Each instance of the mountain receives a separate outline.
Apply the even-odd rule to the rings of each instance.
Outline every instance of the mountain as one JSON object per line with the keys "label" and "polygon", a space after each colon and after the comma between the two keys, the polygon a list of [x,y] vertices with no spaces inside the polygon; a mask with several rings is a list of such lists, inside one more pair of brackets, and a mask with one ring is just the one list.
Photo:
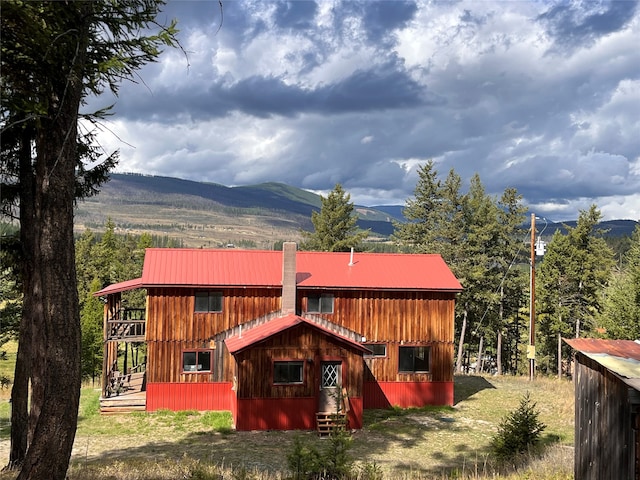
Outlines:
{"label": "mountain", "polygon": [[[214,247],[232,244],[250,248],[272,248],[275,242],[285,240],[301,241],[301,230],[312,231],[311,214],[321,208],[321,197],[311,192],[280,183],[272,182],[245,186],[229,187],[219,184],[192,181],[168,177],[133,174],[112,174],[109,182],[104,185],[97,196],[79,202],[76,211],[76,230],[79,234],[87,228],[98,231],[102,230],[108,218],[112,219],[120,233],[128,232],[136,234],[147,232],[176,239],[186,247]],[[358,225],[362,228],[371,230],[370,239],[386,240],[394,231],[393,221],[404,221],[402,214],[403,206],[356,206],[355,210],[359,216]],[[638,222],[630,220],[603,221],[601,226],[611,236],[630,236]],[[564,229],[563,225],[575,226],[576,222],[550,223],[536,222],[537,231],[549,239],[557,229]],[[527,221],[523,228],[531,227]]]}
{"label": "mountain", "polygon": [[[598,228],[604,231],[604,236],[614,237],[631,236],[639,222],[632,220],[607,220],[599,223]],[[567,232],[566,226],[573,228],[577,227],[577,221],[555,222],[546,222],[543,220],[536,220],[536,230],[540,236],[550,239],[558,230],[564,234]],[[529,230],[532,222],[528,221],[522,226]]]}
{"label": "mountain", "polygon": [[[80,202],[76,210],[76,231],[81,232],[88,228],[100,231],[110,217],[119,231],[135,233],[150,232],[182,240],[185,246],[218,246],[231,244],[251,247],[270,248],[273,242],[280,240],[301,240],[300,230],[312,231],[311,214],[321,208],[321,197],[309,191],[274,182],[246,186],[228,187],[220,184],[199,182],[168,177],[133,174],[111,174],[111,180],[102,187],[98,195]],[[370,229],[373,237],[387,237],[393,232],[392,215],[375,207],[355,206],[361,228]]]}

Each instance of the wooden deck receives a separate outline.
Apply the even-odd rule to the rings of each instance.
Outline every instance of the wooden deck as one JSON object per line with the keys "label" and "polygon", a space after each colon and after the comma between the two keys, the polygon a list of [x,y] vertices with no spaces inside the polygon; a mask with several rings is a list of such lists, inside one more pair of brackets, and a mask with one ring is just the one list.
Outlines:
{"label": "wooden deck", "polygon": [[100,401],[100,414],[111,414],[124,413],[136,411],[146,411],[146,394],[144,382],[144,372],[131,374],[125,376],[127,381],[123,385],[122,390],[118,393],[107,396],[101,396]]}

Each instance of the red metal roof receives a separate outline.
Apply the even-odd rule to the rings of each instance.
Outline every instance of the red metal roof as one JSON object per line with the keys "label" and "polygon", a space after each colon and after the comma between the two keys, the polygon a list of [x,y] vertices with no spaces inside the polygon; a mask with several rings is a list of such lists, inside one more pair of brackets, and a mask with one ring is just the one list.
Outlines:
{"label": "red metal roof", "polygon": [[151,248],[146,250],[142,278],[143,283],[150,286],[155,285],[206,286],[216,285],[227,286],[282,286],[282,252],[253,250],[217,249],[181,249]]}
{"label": "red metal roof", "polygon": [[305,324],[322,332],[353,348],[357,349],[363,352],[369,352],[361,344],[299,316],[292,314],[276,318],[265,323],[244,331],[237,336],[226,338],[225,343],[230,353],[234,354],[255,344],[265,340],[276,334],[300,324]]}
{"label": "red metal roof", "polygon": [[352,288],[377,289],[421,290],[462,291],[461,285],[445,263],[440,255],[428,254],[395,254],[373,253],[353,253],[353,263],[349,253],[305,252],[297,252],[297,287]]}
{"label": "red metal roof", "polygon": [[[319,252],[296,252],[297,283],[299,287],[438,290],[455,292],[463,290],[461,285],[439,255],[409,254],[355,253],[351,264],[351,253]],[[215,285],[238,286],[282,286],[282,251],[197,249],[152,249],[146,250],[142,281],[145,286],[160,285],[206,286]]]}
{"label": "red metal roof", "polygon": [[[402,290],[421,290],[458,292],[463,289],[440,255],[423,254],[353,253],[319,252],[307,252],[297,251],[296,256],[297,286],[303,288],[324,288]],[[98,294],[114,293],[140,287],[165,286],[190,286],[195,287],[218,286],[282,287],[283,251],[220,249],[182,249],[150,248],[146,250],[142,278],[114,285],[101,290]]]}
{"label": "red metal roof", "polygon": [[97,292],[94,293],[94,296],[103,296],[120,292],[131,290],[142,287],[142,279],[140,278],[130,280],[110,285]]}
{"label": "red metal roof", "polygon": [[640,361],[640,343],[630,340],[611,340],[584,338],[576,338],[572,339],[564,339],[564,341],[576,350],[586,354],[604,354],[633,360]]}

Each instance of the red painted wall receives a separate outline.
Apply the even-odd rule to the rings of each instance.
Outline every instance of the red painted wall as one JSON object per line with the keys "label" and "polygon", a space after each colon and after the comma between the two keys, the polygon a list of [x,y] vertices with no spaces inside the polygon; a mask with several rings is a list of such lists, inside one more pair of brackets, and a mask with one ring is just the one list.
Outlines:
{"label": "red painted wall", "polygon": [[215,383],[147,383],[147,392],[146,407],[147,411],[154,411],[160,409],[166,409],[174,411],[187,410],[209,411],[214,410],[233,410],[233,401],[235,397],[231,382],[219,382]]}
{"label": "red painted wall", "polygon": [[351,429],[362,429],[363,405],[363,398],[357,397],[349,397],[349,403],[350,409],[348,413],[348,427]]}
{"label": "red painted wall", "polygon": [[313,397],[304,397],[300,398],[277,398],[237,399],[237,412],[235,418],[237,430],[316,430],[316,424],[315,416],[317,405],[317,399]]}
{"label": "red painted wall", "polygon": [[453,382],[364,382],[363,388],[364,406],[365,409],[386,408],[393,406],[398,406],[402,408],[413,407],[417,407],[429,405],[447,405],[452,406],[454,401],[454,387]]}

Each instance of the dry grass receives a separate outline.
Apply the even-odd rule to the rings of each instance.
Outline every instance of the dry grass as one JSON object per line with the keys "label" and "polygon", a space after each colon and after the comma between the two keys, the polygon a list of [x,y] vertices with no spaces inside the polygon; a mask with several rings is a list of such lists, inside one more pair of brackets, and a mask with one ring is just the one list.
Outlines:
{"label": "dry grass", "polygon": [[[456,378],[456,399],[454,408],[365,410],[365,428],[353,433],[353,446],[350,453],[356,464],[354,478],[373,480],[371,471],[382,473],[384,478],[427,479],[453,478],[470,479],[490,478],[571,479],[573,467],[573,387],[570,382],[541,378],[532,383],[525,378],[470,376]],[[73,480],[140,480],[186,478],[215,479],[271,479],[286,478],[286,459],[296,437],[321,449],[325,440],[310,432],[237,432],[230,430],[230,415],[223,412],[162,412],[104,416],[97,414],[99,391],[86,387],[83,391],[79,422],[69,478]],[[502,417],[515,408],[526,391],[530,392],[545,425],[544,441],[548,446],[545,455],[519,459],[506,473],[491,462],[488,449],[490,441]],[[8,455],[8,430],[3,427],[0,431],[0,461],[6,462]],[[0,425],[8,425],[8,409],[4,401],[0,411]],[[0,479],[15,478],[5,472]]]}

